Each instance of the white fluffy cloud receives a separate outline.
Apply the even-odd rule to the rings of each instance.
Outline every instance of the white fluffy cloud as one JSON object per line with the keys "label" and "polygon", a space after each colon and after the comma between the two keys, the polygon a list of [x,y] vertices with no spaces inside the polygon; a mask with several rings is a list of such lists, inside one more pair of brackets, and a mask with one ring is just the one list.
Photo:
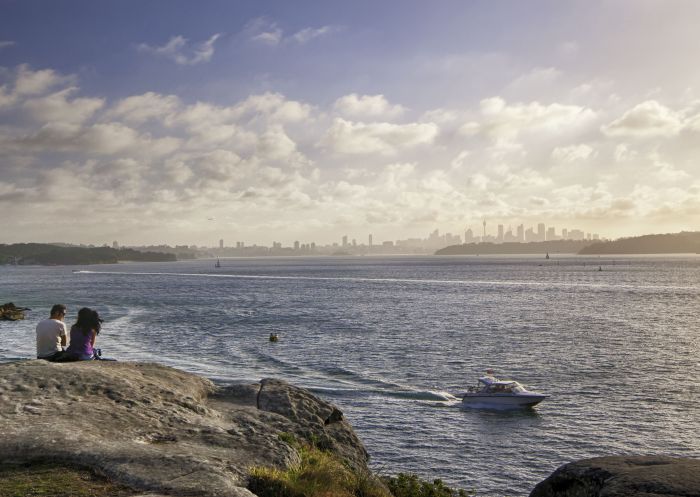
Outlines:
{"label": "white fluffy cloud", "polygon": [[574,162],[584,160],[595,155],[595,150],[590,145],[584,144],[580,144],[576,145],[573,145],[561,147],[557,147],[553,150],[551,155],[554,160],[558,162]]}
{"label": "white fluffy cloud", "polygon": [[161,120],[176,111],[181,105],[179,98],[172,95],[162,95],[152,92],[148,92],[144,94],[132,96],[123,99],[116,103],[110,111],[109,116],[114,118],[126,120],[127,122],[140,123],[153,119]]}
{"label": "white fluffy cloud", "polygon": [[468,130],[474,131],[478,130],[497,141],[508,141],[516,139],[520,134],[540,132],[550,133],[574,130],[591,124],[596,117],[596,112],[591,109],[582,106],[554,103],[547,105],[536,102],[525,104],[518,103],[509,105],[502,97],[492,97],[481,101],[480,106],[482,121],[478,123],[467,123]]}
{"label": "white fluffy cloud", "polygon": [[626,112],[619,118],[601,128],[603,133],[611,137],[635,137],[639,138],[662,137],[670,137],[678,134],[683,127],[682,116],[665,106],[654,100],[648,100],[637,105]]}
{"label": "white fluffy cloud", "polygon": [[38,121],[47,121],[51,122],[56,121],[79,124],[93,116],[95,112],[102,108],[105,103],[103,99],[97,98],[79,98],[69,99],[70,95],[75,93],[79,88],[74,87],[70,87],[46,96],[27,100],[23,103],[23,107]]}
{"label": "white fluffy cloud", "polygon": [[390,120],[400,116],[406,110],[400,105],[393,105],[382,95],[360,95],[354,93],[343,96],[335,101],[334,108],[338,113],[347,118],[356,119],[367,119],[371,120],[384,119]]}
{"label": "white fluffy cloud", "polygon": [[171,37],[163,46],[154,46],[143,43],[136,46],[139,51],[167,58],[180,65],[194,65],[210,61],[215,52],[214,45],[218,38],[222,35],[219,33],[213,35],[208,39],[202,42],[191,44],[188,39],[180,35]]}
{"label": "white fluffy cloud", "polygon": [[700,171],[693,137],[700,118],[700,104],[689,102],[675,110],[659,102],[600,109],[571,103],[511,102],[502,97],[483,98],[477,105],[413,111],[380,95],[346,94],[326,106],[289,98],[277,92],[252,94],[226,106],[212,101],[189,102],[177,95],[147,92],[110,101],[82,93],[75,77],[21,66],[0,75],[0,155],[0,204],[8,213],[21,216],[23,206],[38,214],[52,202],[67,219],[94,205],[104,233],[137,217],[146,232],[163,237],[168,228],[198,233],[200,220],[215,216],[252,233],[258,226],[279,226],[281,239],[286,225],[334,231],[339,224],[377,233],[390,229],[451,230],[487,216],[515,223],[574,218],[593,225],[617,219],[670,218],[670,212],[684,213],[688,220],[700,202]]}
{"label": "white fluffy cloud", "polygon": [[342,154],[374,154],[393,155],[403,149],[432,144],[438,133],[438,126],[433,123],[413,123],[401,125],[383,122],[375,123],[368,123],[353,122],[337,117],[326,133],[321,143],[336,152]]}

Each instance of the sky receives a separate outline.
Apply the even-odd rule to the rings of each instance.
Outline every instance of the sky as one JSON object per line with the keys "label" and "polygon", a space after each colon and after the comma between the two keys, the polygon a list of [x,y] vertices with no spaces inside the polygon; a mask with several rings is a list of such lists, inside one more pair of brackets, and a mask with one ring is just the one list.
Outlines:
{"label": "sky", "polygon": [[497,224],[581,229],[609,238],[700,229],[700,30],[700,2],[675,0],[469,1],[341,1],[0,0],[0,243],[37,242],[216,245],[223,238],[226,244],[331,243],[345,235],[363,242],[371,232],[375,242],[426,236],[434,230],[462,235],[467,228],[495,233]]}

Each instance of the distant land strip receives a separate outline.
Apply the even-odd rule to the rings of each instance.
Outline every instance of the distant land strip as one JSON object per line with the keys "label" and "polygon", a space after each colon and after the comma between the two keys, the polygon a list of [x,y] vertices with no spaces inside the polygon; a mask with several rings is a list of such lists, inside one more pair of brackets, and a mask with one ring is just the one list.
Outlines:
{"label": "distant land strip", "polygon": [[496,243],[474,243],[448,246],[434,253],[438,255],[483,255],[553,254],[606,255],[615,254],[678,254],[683,253],[700,254],[700,232],[683,232],[672,234],[657,234],[645,235],[603,242],[587,240],[576,241],[572,240],[556,240],[541,242],[520,243],[516,242]]}
{"label": "distant land strip", "polygon": [[491,254],[510,255],[533,254],[567,254],[578,253],[581,249],[595,243],[589,240],[573,241],[575,240],[553,240],[551,241],[522,243],[518,242],[490,243],[492,242],[480,243],[473,243],[449,246],[439,250],[434,254],[439,255],[486,255]]}
{"label": "distant land strip", "polygon": [[127,248],[58,246],[52,244],[24,243],[10,245],[0,244],[0,264],[33,265],[74,265],[97,264],[110,264],[129,261],[136,262],[164,262],[178,260],[175,254],[155,252],[143,252]]}
{"label": "distant land strip", "polygon": [[689,253],[696,254],[700,253],[700,232],[682,232],[674,234],[652,234],[629,238],[623,238],[609,242],[595,243],[581,249],[578,254],[585,255],[610,254],[658,254]]}

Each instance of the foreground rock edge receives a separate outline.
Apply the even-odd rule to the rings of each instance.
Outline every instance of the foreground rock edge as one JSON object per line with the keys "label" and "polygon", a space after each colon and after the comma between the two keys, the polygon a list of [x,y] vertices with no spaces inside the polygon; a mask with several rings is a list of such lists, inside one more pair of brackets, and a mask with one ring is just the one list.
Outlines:
{"label": "foreground rock edge", "polygon": [[700,497],[700,460],[696,459],[659,456],[608,456],[580,460],[564,465],[536,486],[529,497],[649,497]]}
{"label": "foreground rock edge", "polygon": [[338,455],[353,467],[367,471],[368,454],[339,409],[307,391],[279,380],[265,379],[259,383],[217,386],[207,379],[158,364],[119,362],[90,362],[57,364],[34,360],[0,365],[0,461],[27,462],[52,461],[92,468],[113,480],[141,491],[160,492],[175,495],[230,496],[253,496],[246,488],[249,469],[255,465],[286,469],[298,462],[298,452],[279,435],[288,434],[300,440],[308,440]]}

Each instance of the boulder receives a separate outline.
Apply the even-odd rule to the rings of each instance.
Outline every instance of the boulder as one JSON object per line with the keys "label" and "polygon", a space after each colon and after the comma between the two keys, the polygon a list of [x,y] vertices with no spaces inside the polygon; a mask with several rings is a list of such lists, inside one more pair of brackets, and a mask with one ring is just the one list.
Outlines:
{"label": "boulder", "polygon": [[659,456],[612,456],[586,459],[564,465],[535,487],[529,497],[620,497],[633,496],[640,497],[672,497],[676,496],[691,497],[700,497],[700,460]]}
{"label": "boulder", "polygon": [[278,380],[264,380],[259,383],[219,386],[204,378],[157,364],[99,361],[56,364],[38,360],[0,364],[0,462],[30,463],[49,460],[93,469],[116,481],[141,491],[177,495],[222,496],[252,496],[246,488],[250,467],[263,466],[286,469],[300,460],[296,449],[286,442],[290,434],[313,442],[339,454],[355,467],[367,469],[367,452],[339,410],[305,390]]}
{"label": "boulder", "polygon": [[27,308],[17,307],[14,303],[10,302],[5,304],[0,305],[0,320],[8,320],[13,321],[22,320],[26,318],[24,312],[31,309]]}

